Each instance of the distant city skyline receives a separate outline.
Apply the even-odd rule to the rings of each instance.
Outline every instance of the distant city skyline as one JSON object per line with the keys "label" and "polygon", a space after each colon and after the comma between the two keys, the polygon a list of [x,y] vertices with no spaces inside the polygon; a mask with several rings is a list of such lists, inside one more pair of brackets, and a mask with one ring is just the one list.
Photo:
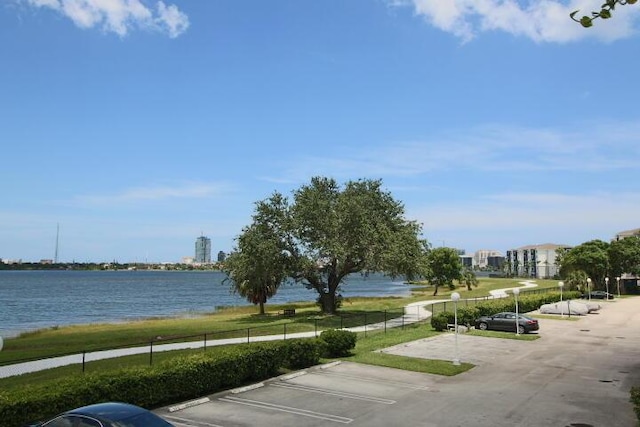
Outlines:
{"label": "distant city skyline", "polygon": [[535,2],[405,0],[356,1],[156,1],[84,0],[71,7],[63,1],[11,0],[0,5],[0,106],[2,151],[0,221],[0,257],[33,261],[55,258],[56,224],[60,224],[58,261],[174,262],[193,253],[193,239],[203,232],[212,238],[212,251],[232,251],[235,237],[250,223],[255,204],[277,191],[287,196],[316,176],[334,177],[339,183],[364,178],[381,179],[385,188],[406,207],[406,218],[422,223],[427,241],[473,252],[479,249],[507,250],[525,245],[551,242],[573,246],[594,239],[609,240],[620,230],[637,228],[640,215],[640,181],[636,178],[640,153],[640,122],[633,79],[621,70],[638,70],[639,4],[617,8],[614,17],[586,29],[568,17],[573,9],[597,10],[602,2],[590,0]]}

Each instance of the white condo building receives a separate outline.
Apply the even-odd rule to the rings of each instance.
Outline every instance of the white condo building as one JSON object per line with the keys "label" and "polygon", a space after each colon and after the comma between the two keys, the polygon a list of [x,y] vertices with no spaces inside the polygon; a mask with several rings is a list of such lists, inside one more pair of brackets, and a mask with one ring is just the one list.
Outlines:
{"label": "white condo building", "polygon": [[542,279],[556,277],[559,273],[559,269],[556,263],[557,251],[560,249],[569,249],[572,247],[565,245],[548,243],[546,244],[524,246],[520,248],[509,250],[507,252],[505,261],[512,274],[521,277],[526,277]]}

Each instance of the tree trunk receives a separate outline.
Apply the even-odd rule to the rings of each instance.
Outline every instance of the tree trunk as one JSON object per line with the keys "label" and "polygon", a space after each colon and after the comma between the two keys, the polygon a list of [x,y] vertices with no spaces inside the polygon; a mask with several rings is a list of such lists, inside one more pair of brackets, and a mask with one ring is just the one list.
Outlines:
{"label": "tree trunk", "polygon": [[434,285],[434,291],[433,296],[436,296],[438,291],[438,285]]}
{"label": "tree trunk", "polygon": [[259,312],[260,315],[264,315],[265,313],[265,309],[264,304],[265,303],[261,302],[259,304],[260,309]]}
{"label": "tree trunk", "polygon": [[336,303],[335,292],[325,292],[320,295],[320,299],[322,312],[326,314],[336,314]]}

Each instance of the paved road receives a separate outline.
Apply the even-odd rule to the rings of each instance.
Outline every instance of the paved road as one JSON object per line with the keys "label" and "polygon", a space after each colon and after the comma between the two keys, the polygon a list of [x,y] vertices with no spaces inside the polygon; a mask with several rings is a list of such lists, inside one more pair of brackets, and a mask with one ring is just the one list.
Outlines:
{"label": "paved road", "polygon": [[[634,385],[640,385],[640,326],[640,298],[629,298],[604,303],[600,314],[591,314],[577,321],[541,318],[540,340],[520,341],[463,335],[459,336],[460,358],[477,365],[471,370],[453,378],[350,363],[302,371],[297,375],[265,381],[256,389],[239,392],[226,392],[209,396],[209,402],[186,409],[170,412],[168,407],[156,411],[179,427],[300,426],[330,426],[342,424],[371,427],[400,425],[433,427],[438,426],[601,427],[638,426],[629,398],[629,390]],[[385,349],[387,353],[432,359],[452,360],[454,335],[450,333]]]}

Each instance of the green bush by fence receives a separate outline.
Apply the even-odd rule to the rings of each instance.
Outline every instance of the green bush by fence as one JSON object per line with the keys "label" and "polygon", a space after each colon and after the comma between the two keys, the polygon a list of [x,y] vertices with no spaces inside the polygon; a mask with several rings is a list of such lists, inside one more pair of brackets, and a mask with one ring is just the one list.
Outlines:
{"label": "green bush by fence", "polygon": [[19,390],[8,392],[0,391],[0,419],[4,427],[19,427],[33,421],[46,419],[66,410],[102,401],[124,401],[148,408],[190,399],[272,377],[278,374],[280,367],[297,368],[307,367],[318,363],[326,344],[318,338],[310,338],[264,343],[243,344],[186,356],[179,356],[155,366],[128,368],[115,372],[86,374],[63,379],[41,385],[31,385]]}
{"label": "green bush by fence", "polygon": [[353,332],[345,330],[338,330],[332,329],[321,332],[320,338],[325,344],[325,353],[327,357],[341,357],[348,356],[353,348],[355,348],[357,338],[357,334]]}
{"label": "green bush by fence", "polygon": [[[504,312],[515,311],[515,304],[513,298],[501,298],[479,302],[473,306],[457,308],[458,324],[465,325],[473,325],[478,317],[491,315],[500,312]],[[536,310],[543,304],[558,302],[560,298],[560,293],[547,293],[545,294],[523,295],[518,298],[518,306],[520,314]],[[440,331],[446,330],[448,324],[453,324],[455,315],[453,304],[449,304],[446,311],[435,314],[431,317],[431,324],[434,329]],[[580,292],[566,292],[563,297],[567,299],[579,298]]]}

